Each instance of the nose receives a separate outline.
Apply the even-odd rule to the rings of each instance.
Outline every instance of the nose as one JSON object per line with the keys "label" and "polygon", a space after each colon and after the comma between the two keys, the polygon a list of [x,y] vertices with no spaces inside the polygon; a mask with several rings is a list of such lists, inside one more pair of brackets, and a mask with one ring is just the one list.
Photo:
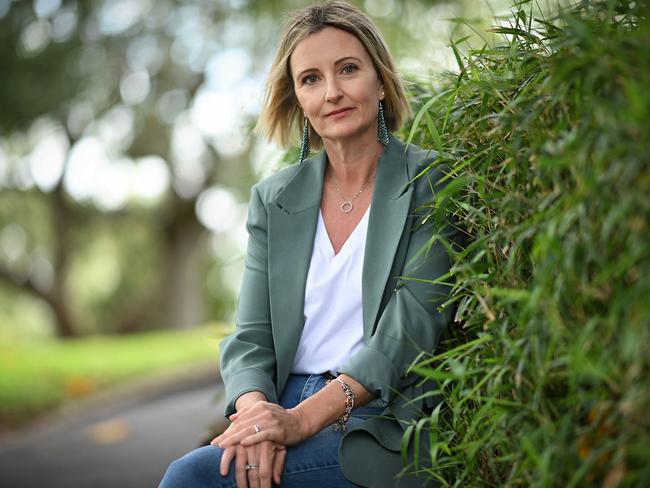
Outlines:
{"label": "nose", "polygon": [[332,77],[327,80],[326,89],[326,100],[329,102],[335,102],[341,99],[342,95],[342,92],[338,83],[336,77]]}

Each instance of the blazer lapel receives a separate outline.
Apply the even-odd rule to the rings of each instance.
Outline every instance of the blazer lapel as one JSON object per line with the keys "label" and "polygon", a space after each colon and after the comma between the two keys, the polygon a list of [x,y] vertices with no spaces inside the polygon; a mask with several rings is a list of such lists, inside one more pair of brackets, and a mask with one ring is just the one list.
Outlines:
{"label": "blazer lapel", "polygon": [[302,163],[295,175],[280,192],[269,206],[268,225],[269,282],[272,327],[277,361],[277,382],[278,392],[282,391],[290,370],[301,335],[304,324],[304,296],[307,276],[310,263],[320,206],[326,158],[323,152]]}
{"label": "blazer lapel", "polygon": [[383,152],[379,162],[369,217],[362,277],[362,291],[364,342],[368,341],[373,334],[383,294],[390,277],[390,272],[407,219],[413,192],[413,185],[409,186],[408,163],[404,151],[404,145],[392,136],[390,136],[390,144]]}

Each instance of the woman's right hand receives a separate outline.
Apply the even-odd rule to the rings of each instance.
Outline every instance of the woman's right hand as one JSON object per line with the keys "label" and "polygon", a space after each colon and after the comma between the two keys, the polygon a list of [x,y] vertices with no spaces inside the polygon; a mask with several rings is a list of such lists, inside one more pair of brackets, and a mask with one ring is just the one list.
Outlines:
{"label": "woman's right hand", "polygon": [[[223,476],[227,475],[232,460],[237,459],[235,463],[237,487],[242,488],[271,488],[271,479],[279,486],[286,456],[286,446],[271,441],[265,441],[252,446],[245,447],[240,445],[235,445],[225,449],[221,460],[220,471]],[[236,400],[235,407],[238,412],[244,410],[261,401],[267,401],[266,396],[259,391],[252,391],[243,394]],[[260,468],[246,471],[245,464],[259,464]]]}
{"label": "woman's right hand", "polygon": [[[273,481],[276,485],[280,485],[286,454],[286,447],[268,440],[251,446],[245,447],[240,444],[226,448],[221,458],[220,471],[223,476],[227,475],[233,458],[235,459],[236,479],[238,488],[271,488]],[[257,469],[246,470],[246,464],[260,465]]]}

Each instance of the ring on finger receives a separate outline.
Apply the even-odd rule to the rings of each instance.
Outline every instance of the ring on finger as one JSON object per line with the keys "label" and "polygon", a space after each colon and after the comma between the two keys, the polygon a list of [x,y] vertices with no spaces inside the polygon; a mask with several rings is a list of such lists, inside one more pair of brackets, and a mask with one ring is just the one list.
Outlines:
{"label": "ring on finger", "polygon": [[255,424],[254,426],[253,424],[254,431],[255,429],[255,434],[259,434],[261,431],[261,427],[260,429],[259,425]]}
{"label": "ring on finger", "polygon": [[245,466],[245,470],[247,471],[255,469],[259,469],[260,467],[260,465],[258,464],[246,464]]}

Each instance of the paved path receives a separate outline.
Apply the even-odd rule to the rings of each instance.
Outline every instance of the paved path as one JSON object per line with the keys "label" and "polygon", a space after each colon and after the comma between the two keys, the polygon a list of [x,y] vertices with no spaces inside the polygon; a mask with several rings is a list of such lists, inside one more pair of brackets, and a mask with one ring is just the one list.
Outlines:
{"label": "paved path", "polygon": [[105,395],[41,421],[22,430],[0,439],[0,487],[15,488],[139,488],[156,487],[168,464],[174,459],[199,445],[212,425],[222,419],[221,387],[215,366],[134,385]]}

